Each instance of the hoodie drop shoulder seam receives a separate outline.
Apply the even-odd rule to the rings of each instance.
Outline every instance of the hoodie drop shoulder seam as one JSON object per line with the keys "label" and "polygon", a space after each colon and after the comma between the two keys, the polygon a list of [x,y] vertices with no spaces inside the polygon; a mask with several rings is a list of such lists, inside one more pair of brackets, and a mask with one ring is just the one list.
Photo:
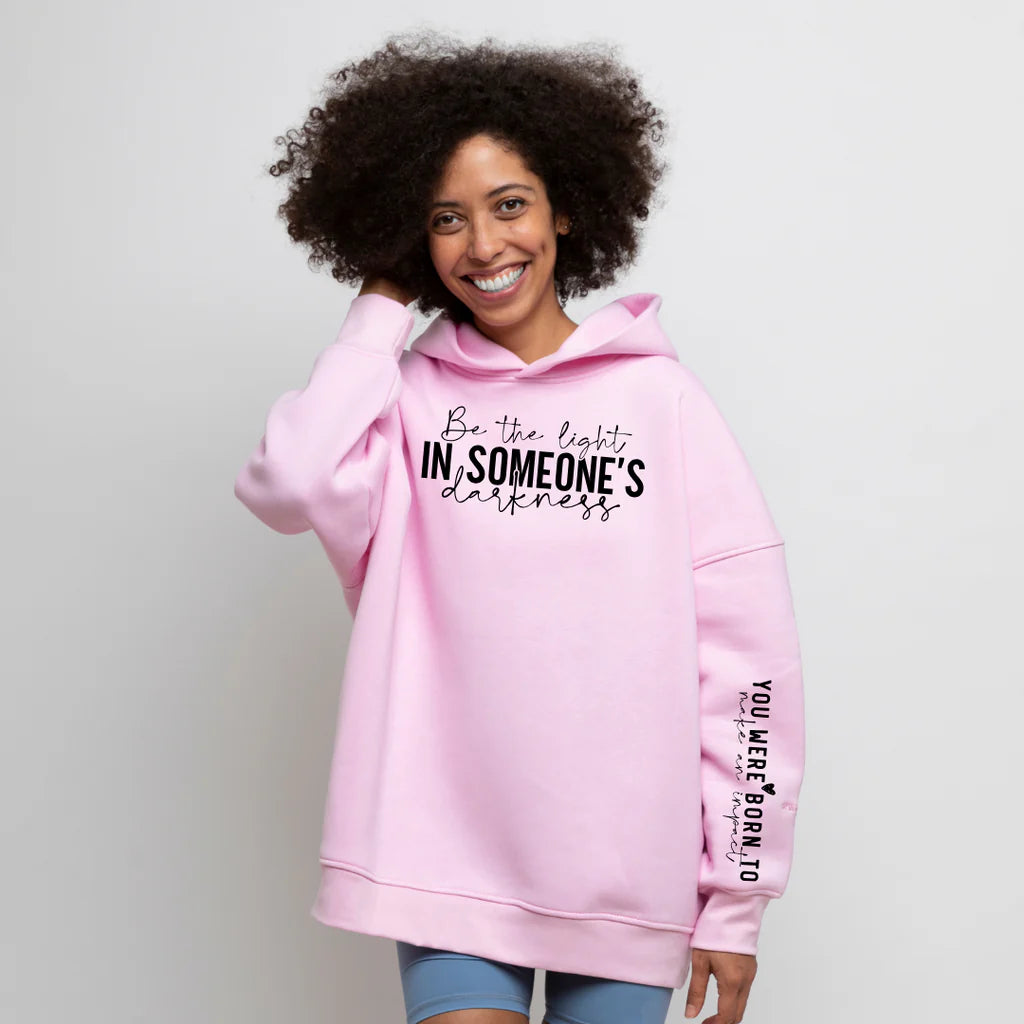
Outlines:
{"label": "hoodie drop shoulder seam", "polygon": [[707,556],[693,562],[692,567],[695,571],[712,563],[722,561],[757,551],[785,545],[785,539],[776,539],[753,544]]}

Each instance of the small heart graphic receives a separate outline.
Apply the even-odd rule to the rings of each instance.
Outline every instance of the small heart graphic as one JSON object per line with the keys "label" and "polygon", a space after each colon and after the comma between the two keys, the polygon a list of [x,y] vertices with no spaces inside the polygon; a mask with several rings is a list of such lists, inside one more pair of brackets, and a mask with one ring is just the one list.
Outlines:
{"label": "small heart graphic", "polygon": [[774,783],[769,783],[762,786],[762,790],[772,795],[775,795],[775,788]]}

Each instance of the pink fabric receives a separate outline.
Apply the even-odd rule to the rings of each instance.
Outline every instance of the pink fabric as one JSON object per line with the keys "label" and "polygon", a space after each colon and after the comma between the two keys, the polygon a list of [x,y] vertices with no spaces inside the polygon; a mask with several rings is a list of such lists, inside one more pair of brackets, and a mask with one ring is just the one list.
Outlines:
{"label": "pink fabric", "polygon": [[799,646],[781,537],[741,448],[701,383],[681,362],[658,320],[661,296],[642,292],[610,302],[585,318],[555,353],[529,364],[476,330],[438,314],[406,350],[415,317],[399,302],[373,293],[354,298],[336,341],[319,354],[306,387],[283,394],[268,412],[265,434],[237,476],[234,493],[262,521],[281,534],[315,531],[341,583],[354,622],[344,669],[320,853],[322,880],[311,914],[325,925],[542,968],[682,988],[693,947],[755,954],[765,906],[788,884],[804,758],[803,696]]}

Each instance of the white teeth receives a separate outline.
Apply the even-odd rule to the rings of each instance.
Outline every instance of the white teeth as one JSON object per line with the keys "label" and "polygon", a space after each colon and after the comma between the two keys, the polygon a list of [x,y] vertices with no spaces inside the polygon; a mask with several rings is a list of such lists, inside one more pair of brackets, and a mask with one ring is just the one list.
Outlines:
{"label": "white teeth", "polygon": [[511,286],[518,278],[522,273],[525,268],[525,263],[518,267],[496,278],[483,280],[474,278],[470,278],[473,284],[480,290],[491,292],[497,292]]}

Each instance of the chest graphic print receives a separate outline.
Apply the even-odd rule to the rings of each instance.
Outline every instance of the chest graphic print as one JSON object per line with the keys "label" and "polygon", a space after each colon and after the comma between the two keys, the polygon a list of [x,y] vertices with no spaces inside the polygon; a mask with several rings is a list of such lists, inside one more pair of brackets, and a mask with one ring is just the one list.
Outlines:
{"label": "chest graphic print", "polygon": [[464,404],[449,408],[439,425],[437,435],[423,440],[420,458],[420,477],[441,482],[440,497],[460,504],[473,501],[492,504],[496,511],[510,515],[525,511],[577,510],[580,518],[607,521],[614,510],[644,494],[644,461],[628,452],[633,435],[616,424],[610,431],[599,423],[593,437],[564,418],[551,435],[508,414],[485,425],[477,422]]}

